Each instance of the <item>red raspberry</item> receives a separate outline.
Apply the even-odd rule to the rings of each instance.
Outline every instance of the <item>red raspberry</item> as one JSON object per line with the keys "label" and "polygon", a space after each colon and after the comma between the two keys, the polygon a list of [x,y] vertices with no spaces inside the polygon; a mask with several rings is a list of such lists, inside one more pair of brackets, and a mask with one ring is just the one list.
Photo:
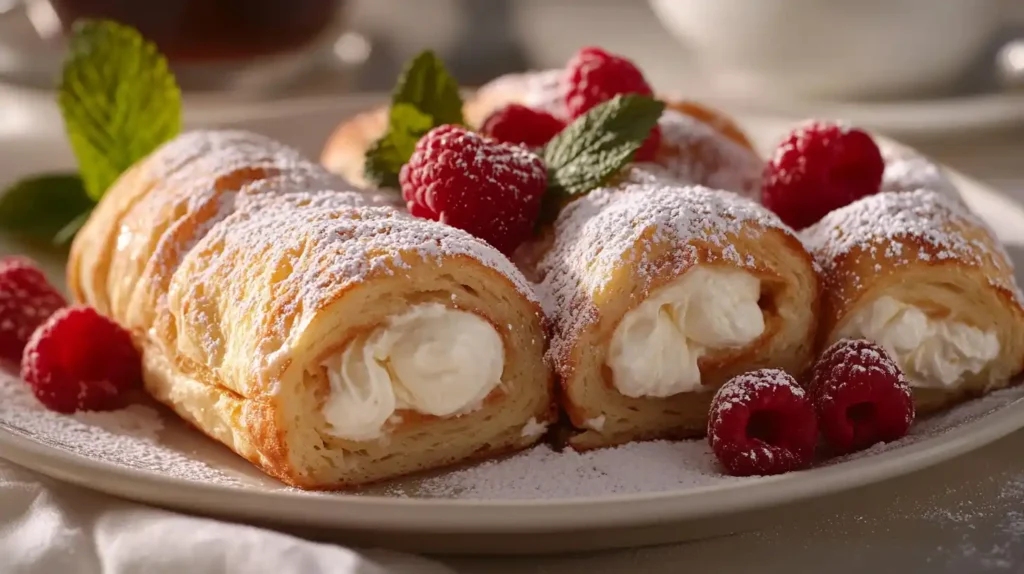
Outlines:
{"label": "red raspberry", "polygon": [[66,305],[65,299],[47,280],[44,275],[30,260],[20,257],[9,257],[0,261],[0,358],[16,364],[21,361],[23,351],[34,330],[56,311]]}
{"label": "red raspberry", "polygon": [[653,92],[640,70],[629,60],[609,53],[597,47],[588,47],[581,50],[571,58],[567,66],[567,74],[565,100],[569,116],[573,118],[580,116],[593,107],[610,99],[616,95],[633,93],[651,96]]}
{"label": "red raspberry", "polygon": [[737,376],[720,388],[713,399],[709,413],[708,438],[712,450],[730,474],[740,476],[780,474],[805,467],[812,462],[817,441],[817,422],[812,404],[804,391],[791,376],[778,369],[763,369]]}
{"label": "red raspberry", "polygon": [[797,128],[782,142],[765,168],[761,202],[794,229],[801,229],[815,223],[825,215],[858,199],[879,192],[884,170],[884,163],[879,149],[869,134],[861,130],[842,126],[834,123],[815,122]]}
{"label": "red raspberry", "polygon": [[[595,106],[612,98],[616,95],[633,93],[651,96],[653,92],[640,70],[629,60],[609,53],[597,47],[588,47],[582,49],[571,58],[567,66],[567,73],[565,101],[567,110],[571,118],[579,117]],[[636,161],[649,161],[653,159],[660,145],[661,136],[660,129],[656,127],[635,156]]]}
{"label": "red raspberry", "polygon": [[634,156],[634,161],[639,162],[650,162],[656,159],[661,143],[662,137],[660,128],[656,125],[652,130],[650,135],[636,152]]}
{"label": "red raspberry", "polygon": [[809,391],[817,413],[824,438],[838,454],[846,453],[866,448],[874,444],[898,439],[907,433],[916,415],[910,388],[902,372],[882,347],[870,341],[844,339],[830,346],[814,366]]}
{"label": "red raspberry", "polygon": [[540,147],[546,144],[566,126],[563,122],[549,113],[517,104],[511,104],[494,112],[483,122],[480,132],[502,142],[520,144],[530,147]]}
{"label": "red raspberry", "polygon": [[127,392],[139,386],[141,381],[141,359],[127,331],[89,307],[75,306],[58,311],[34,333],[25,350],[21,365],[21,375],[30,386],[38,400],[53,411],[71,413],[81,410],[111,410],[124,406]]}
{"label": "red raspberry", "polygon": [[400,171],[401,192],[411,214],[439,221],[464,230],[486,241],[505,254],[511,254],[515,248],[531,236],[547,183],[546,168],[540,158],[522,146],[494,141],[457,126],[445,125],[433,129],[420,139],[410,160]]}

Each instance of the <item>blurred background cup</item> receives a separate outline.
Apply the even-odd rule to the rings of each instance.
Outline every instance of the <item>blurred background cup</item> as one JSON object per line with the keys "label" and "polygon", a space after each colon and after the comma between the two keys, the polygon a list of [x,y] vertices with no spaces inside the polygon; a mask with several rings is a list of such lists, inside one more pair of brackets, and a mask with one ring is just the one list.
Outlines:
{"label": "blurred background cup", "polygon": [[842,99],[896,97],[943,90],[982,56],[1001,26],[1002,2],[991,0],[649,0],[662,22],[691,52],[704,73],[724,89],[739,93],[768,93]]}
{"label": "blurred background cup", "polygon": [[[87,18],[111,19],[134,27],[155,43],[167,57],[183,89],[191,91],[226,91],[259,92],[286,84],[311,69],[325,52],[330,50],[343,30],[344,0],[20,0],[33,30],[53,53],[57,53],[63,37],[78,19]],[[49,74],[52,70],[43,70],[43,54],[30,54],[24,59],[37,65],[37,75]]]}

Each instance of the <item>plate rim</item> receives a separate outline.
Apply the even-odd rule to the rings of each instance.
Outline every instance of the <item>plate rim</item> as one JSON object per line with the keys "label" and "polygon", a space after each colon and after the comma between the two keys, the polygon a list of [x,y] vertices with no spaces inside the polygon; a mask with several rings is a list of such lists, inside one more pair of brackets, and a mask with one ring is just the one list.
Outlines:
{"label": "plate rim", "polygon": [[[268,490],[199,482],[97,460],[43,443],[0,423],[0,446],[6,459],[47,476],[118,497],[156,505],[215,514],[322,527],[435,533],[440,529],[455,533],[525,533],[641,526],[663,521],[683,522],[764,509],[807,500],[857,488],[916,472],[979,448],[1024,427],[1024,396],[1006,405],[932,437],[886,451],[825,466],[773,476],[744,479],[689,489],[554,499],[472,499],[393,497],[377,495],[353,495],[340,492],[306,492],[295,489]],[[538,508],[545,518],[538,521]],[[586,507],[586,513],[572,512]]]}

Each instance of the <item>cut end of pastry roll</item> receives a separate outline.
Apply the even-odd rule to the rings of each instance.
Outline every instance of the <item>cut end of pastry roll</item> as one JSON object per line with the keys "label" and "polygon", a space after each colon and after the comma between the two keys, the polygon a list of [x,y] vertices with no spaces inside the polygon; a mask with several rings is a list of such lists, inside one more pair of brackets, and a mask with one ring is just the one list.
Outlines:
{"label": "cut end of pastry roll", "polygon": [[918,413],[925,414],[1007,385],[1024,366],[1024,309],[1011,262],[992,231],[956,199],[932,190],[883,193],[868,197],[835,211],[801,234],[821,265],[824,292],[818,349],[846,336],[873,339],[887,349],[906,374],[913,389]]}
{"label": "cut end of pastry roll", "polygon": [[[540,304],[522,276],[497,250],[454,228],[405,216],[264,137],[208,132],[181,136],[133,168],[106,194],[75,244],[68,278],[79,301],[94,305],[131,330],[143,354],[146,390],[195,426],[287,484],[312,489],[344,488],[522,448],[536,442],[553,417],[552,374],[544,360],[545,334]],[[206,145],[205,152],[180,162],[170,175],[160,165],[187,147],[181,141]]]}
{"label": "cut end of pastry roll", "polygon": [[538,266],[556,330],[550,352],[562,382],[564,407],[579,433],[569,441],[575,448],[586,449],[646,439],[696,437],[706,433],[708,407],[715,390],[731,377],[757,368],[776,367],[800,375],[812,358],[818,299],[818,279],[810,256],[792,231],[763,207],[729,192],[648,181],[595,191],[565,207],[555,224],[554,245]]}

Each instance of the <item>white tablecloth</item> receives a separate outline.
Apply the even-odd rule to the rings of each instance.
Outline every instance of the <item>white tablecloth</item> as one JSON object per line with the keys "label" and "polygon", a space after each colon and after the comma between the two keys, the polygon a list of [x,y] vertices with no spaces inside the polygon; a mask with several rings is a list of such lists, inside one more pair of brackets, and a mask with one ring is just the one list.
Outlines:
{"label": "white tablecloth", "polygon": [[451,574],[451,570],[434,562],[416,557],[384,551],[354,551],[338,546],[310,542],[287,535],[258,528],[193,517],[130,503],[54,481],[0,459],[0,574],[248,574]]}

